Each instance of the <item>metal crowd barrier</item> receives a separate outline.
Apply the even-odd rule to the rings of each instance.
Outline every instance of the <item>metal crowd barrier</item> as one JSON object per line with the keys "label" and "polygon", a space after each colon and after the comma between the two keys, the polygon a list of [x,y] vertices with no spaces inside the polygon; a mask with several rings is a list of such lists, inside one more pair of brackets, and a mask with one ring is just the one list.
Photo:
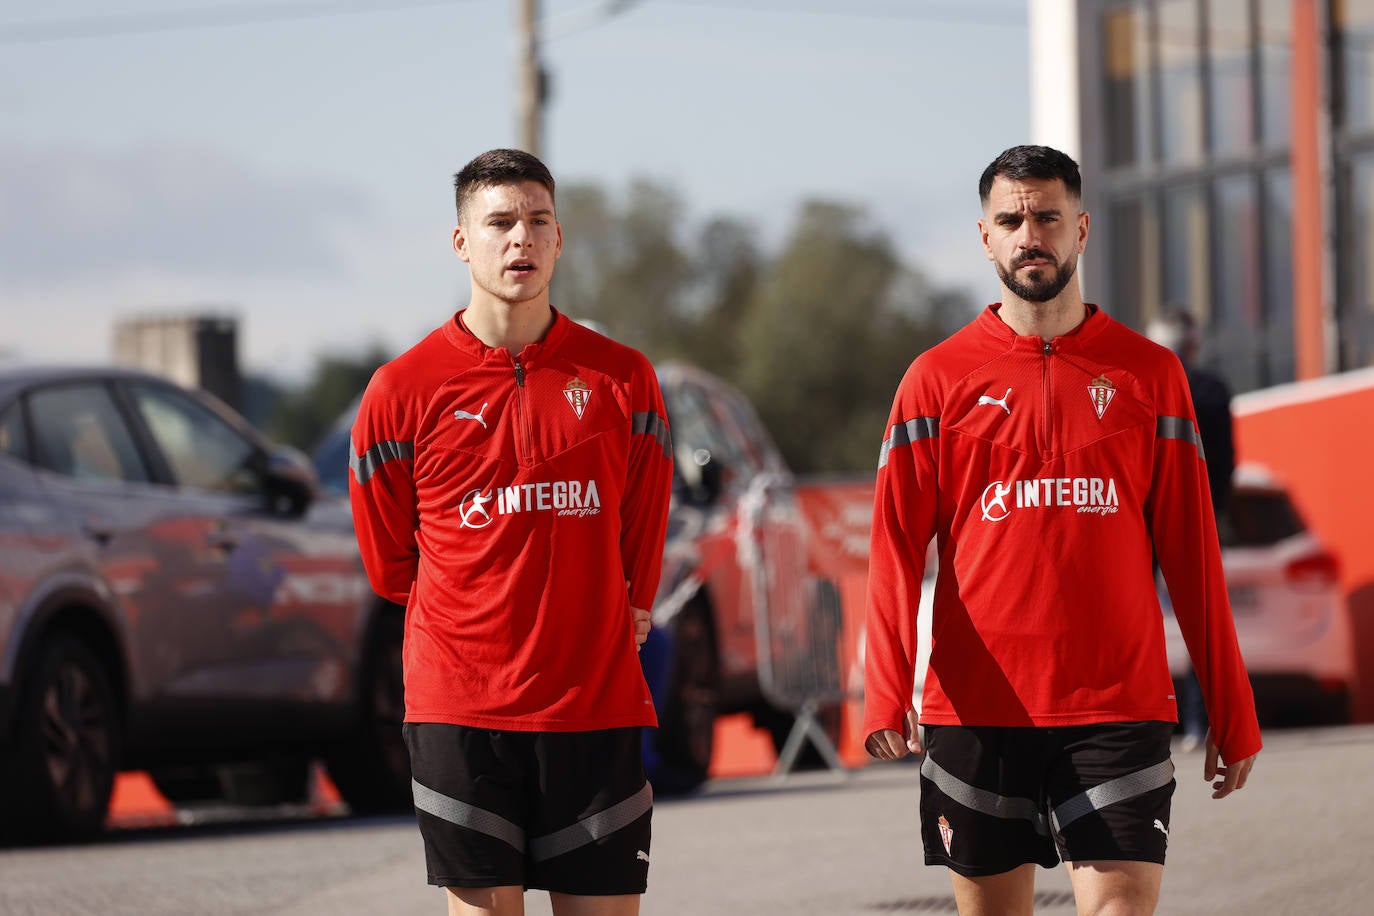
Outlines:
{"label": "metal crowd barrier", "polygon": [[848,772],[832,740],[823,727],[821,714],[828,709],[838,710],[846,696],[841,677],[840,651],[842,620],[840,596],[834,585],[808,571],[806,549],[807,525],[790,479],[777,475],[761,475],[753,480],[742,500],[737,535],[738,562],[745,574],[742,588],[748,589],[754,611],[759,683],[765,699],[774,706],[794,714],[794,724],[779,754],[773,775],[783,777],[792,771],[808,741],[833,772]]}

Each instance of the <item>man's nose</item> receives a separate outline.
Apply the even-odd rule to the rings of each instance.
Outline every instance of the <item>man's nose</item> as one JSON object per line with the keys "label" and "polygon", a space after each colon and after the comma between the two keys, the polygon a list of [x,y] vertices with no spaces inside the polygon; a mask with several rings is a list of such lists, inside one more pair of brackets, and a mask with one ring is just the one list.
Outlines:
{"label": "man's nose", "polygon": [[1024,249],[1028,249],[1040,247],[1039,242],[1039,228],[1035,221],[1027,219],[1022,224],[1018,232],[1017,242],[1019,247]]}

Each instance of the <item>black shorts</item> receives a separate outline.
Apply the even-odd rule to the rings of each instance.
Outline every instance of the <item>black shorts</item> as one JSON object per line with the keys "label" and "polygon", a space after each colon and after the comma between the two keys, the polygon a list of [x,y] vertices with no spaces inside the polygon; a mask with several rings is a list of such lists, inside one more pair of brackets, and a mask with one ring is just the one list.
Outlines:
{"label": "black shorts", "polygon": [[458,887],[522,886],[578,895],[622,895],[646,892],[653,796],[642,764],[640,727],[569,733],[500,731],[432,723],[407,723],[403,730],[410,756],[416,812],[425,847],[429,884]]}
{"label": "black shorts", "polygon": [[1053,868],[1061,861],[1118,860],[1164,863],[1174,782],[1169,748],[1174,722],[1137,722],[1046,728],[1005,728],[931,725],[924,727],[925,758],[921,766],[921,826],[926,864],[945,865],[967,878],[999,874],[1030,862]]}

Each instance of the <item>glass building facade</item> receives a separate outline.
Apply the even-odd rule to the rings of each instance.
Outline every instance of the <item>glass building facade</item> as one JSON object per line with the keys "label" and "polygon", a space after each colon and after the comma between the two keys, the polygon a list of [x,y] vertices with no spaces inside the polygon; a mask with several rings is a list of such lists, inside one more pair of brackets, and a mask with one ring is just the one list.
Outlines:
{"label": "glass building facade", "polygon": [[1078,4],[1081,140],[1086,204],[1093,216],[1092,241],[1085,259],[1088,299],[1101,302],[1114,316],[1139,329],[1162,307],[1179,306],[1192,310],[1204,332],[1203,361],[1222,372],[1237,392],[1288,382],[1299,375],[1295,349],[1293,122],[1305,102],[1317,113],[1324,242],[1320,301],[1300,305],[1320,309],[1328,343],[1327,372],[1374,365],[1374,35],[1374,0],[1317,0],[1319,87],[1307,100],[1294,99],[1293,0],[1084,0]]}

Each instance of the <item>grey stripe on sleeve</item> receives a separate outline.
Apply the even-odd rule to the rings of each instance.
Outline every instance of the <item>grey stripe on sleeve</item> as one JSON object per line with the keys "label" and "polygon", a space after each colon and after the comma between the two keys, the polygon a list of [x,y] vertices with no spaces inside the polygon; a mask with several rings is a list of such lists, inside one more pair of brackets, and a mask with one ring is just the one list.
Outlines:
{"label": "grey stripe on sleeve", "polygon": [[1204,457],[1202,442],[1196,426],[1187,417],[1160,416],[1157,420],[1157,437],[1167,439],[1178,439],[1189,443],[1195,446],[1200,458]]}
{"label": "grey stripe on sleeve", "polygon": [[635,412],[632,417],[632,434],[643,434],[650,435],[656,438],[666,457],[672,457],[672,447],[670,430],[665,419],[655,412]]}
{"label": "grey stripe on sleeve", "polygon": [[393,441],[378,442],[361,455],[355,455],[351,446],[349,452],[349,466],[358,484],[365,484],[383,464],[395,460],[410,460],[414,458],[414,446],[412,441]]}
{"label": "grey stripe on sleeve", "polygon": [[893,426],[889,436],[881,445],[878,467],[882,468],[887,462],[889,452],[894,448],[909,445],[918,440],[937,437],[939,433],[939,417],[919,417]]}

